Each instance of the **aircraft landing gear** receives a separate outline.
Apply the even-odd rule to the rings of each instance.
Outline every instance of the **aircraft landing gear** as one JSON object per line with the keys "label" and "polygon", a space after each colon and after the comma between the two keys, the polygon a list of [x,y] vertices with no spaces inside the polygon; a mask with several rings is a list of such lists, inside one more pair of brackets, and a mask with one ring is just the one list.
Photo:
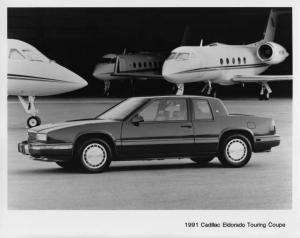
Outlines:
{"label": "aircraft landing gear", "polygon": [[136,84],[134,80],[135,79],[130,79],[130,90],[131,96],[134,96],[135,94],[135,90]]}
{"label": "aircraft landing gear", "polygon": [[182,83],[178,84],[177,85],[177,90],[176,95],[183,95],[184,91],[184,84]]}
{"label": "aircraft landing gear", "polygon": [[27,120],[27,126],[30,128],[37,126],[38,126],[41,124],[41,120],[37,115],[38,111],[35,107],[34,103],[35,97],[33,96],[28,96],[28,104],[22,96],[18,96],[19,99],[24,109],[27,114],[30,114],[30,116]]}
{"label": "aircraft landing gear", "polygon": [[110,92],[110,86],[111,82],[108,80],[104,80],[104,96],[109,96]]}
{"label": "aircraft landing gear", "polygon": [[268,100],[270,99],[270,95],[272,92],[271,88],[270,87],[267,82],[262,82],[261,84],[261,88],[259,98],[261,100]]}
{"label": "aircraft landing gear", "polygon": [[35,127],[41,124],[41,119],[37,116],[32,116],[28,118],[27,121],[27,126],[30,128]]}
{"label": "aircraft landing gear", "polygon": [[[205,95],[213,97],[217,97],[217,92],[216,88],[213,88],[212,85],[211,81],[208,81],[204,86],[202,90],[201,91],[202,95],[204,93]],[[206,90],[206,94],[205,92]]]}

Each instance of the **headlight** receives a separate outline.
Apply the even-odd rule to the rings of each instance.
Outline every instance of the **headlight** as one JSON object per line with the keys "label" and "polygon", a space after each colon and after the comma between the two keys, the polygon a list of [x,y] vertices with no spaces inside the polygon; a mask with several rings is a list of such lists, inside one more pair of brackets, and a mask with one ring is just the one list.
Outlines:
{"label": "headlight", "polygon": [[47,141],[47,134],[39,133],[37,133],[36,136],[36,140],[41,141]]}

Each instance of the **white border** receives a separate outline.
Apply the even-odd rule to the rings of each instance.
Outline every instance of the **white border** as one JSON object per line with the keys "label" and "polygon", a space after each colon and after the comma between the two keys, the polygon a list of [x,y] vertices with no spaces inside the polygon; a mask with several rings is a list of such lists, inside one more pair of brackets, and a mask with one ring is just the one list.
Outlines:
{"label": "white border", "polygon": [[[0,73],[1,79],[0,94],[1,98],[0,105],[0,124],[1,128],[0,161],[1,171],[0,175],[1,183],[0,192],[1,196],[0,227],[0,237],[101,237],[197,237],[201,236],[210,237],[263,237],[300,237],[300,217],[299,174],[300,164],[296,149],[300,141],[299,130],[299,111],[300,103],[298,94],[299,86],[299,30],[300,14],[298,5],[295,1],[281,0],[223,1],[148,1],[129,1],[111,0],[107,1],[57,0],[45,1],[19,0],[0,2],[0,44],[1,62]],[[7,7],[96,7],[117,7],[124,6],[129,7],[138,6],[145,7],[150,6],[165,7],[169,6],[176,7],[251,7],[293,7],[293,71],[294,76],[293,113],[293,210],[237,210],[221,211],[197,210],[187,211],[183,210],[163,211],[143,211],[137,210],[121,211],[19,211],[7,210],[7,165],[6,161],[7,155],[7,112],[6,95],[6,45]],[[186,221],[194,221],[219,222],[227,221],[236,222],[245,222],[249,221],[258,222],[284,222],[289,226],[285,229],[210,229],[206,228],[188,229],[183,226]]]}

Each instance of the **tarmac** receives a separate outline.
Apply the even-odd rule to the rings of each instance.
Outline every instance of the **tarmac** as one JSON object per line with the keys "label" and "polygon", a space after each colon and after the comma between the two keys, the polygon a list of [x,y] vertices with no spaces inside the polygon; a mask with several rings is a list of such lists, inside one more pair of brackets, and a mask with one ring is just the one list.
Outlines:
{"label": "tarmac", "polygon": [[[112,162],[109,170],[99,174],[85,174],[74,171],[65,171],[54,163],[34,161],[17,152],[17,143],[26,139],[28,133],[25,127],[27,116],[18,100],[10,99],[8,103],[8,139],[7,143],[8,153],[8,209],[40,210],[49,209],[72,210],[203,210],[229,210],[292,209],[292,99],[272,99],[268,101],[259,101],[255,99],[233,100],[225,100],[224,102],[230,112],[268,117],[272,117],[275,121],[277,130],[281,137],[281,144],[270,152],[253,154],[251,160],[245,167],[237,169],[223,168],[216,158],[210,164],[204,167],[199,166],[188,159],[176,159],[168,160]],[[80,118],[86,118],[95,116],[117,103],[121,99],[41,99],[37,98],[36,105],[43,123],[56,122]]]}

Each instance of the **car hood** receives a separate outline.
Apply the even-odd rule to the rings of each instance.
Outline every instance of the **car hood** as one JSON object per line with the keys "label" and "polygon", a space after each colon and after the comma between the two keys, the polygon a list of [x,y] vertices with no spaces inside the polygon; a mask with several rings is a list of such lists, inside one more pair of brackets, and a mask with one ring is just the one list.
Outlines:
{"label": "car hood", "polygon": [[77,126],[82,125],[92,124],[96,123],[98,124],[115,122],[115,120],[111,120],[93,119],[76,119],[78,120],[74,120],[57,123],[51,123],[42,125],[29,129],[28,132],[32,132],[37,133],[37,132],[42,133],[47,133],[50,131],[64,128],[69,127]]}

